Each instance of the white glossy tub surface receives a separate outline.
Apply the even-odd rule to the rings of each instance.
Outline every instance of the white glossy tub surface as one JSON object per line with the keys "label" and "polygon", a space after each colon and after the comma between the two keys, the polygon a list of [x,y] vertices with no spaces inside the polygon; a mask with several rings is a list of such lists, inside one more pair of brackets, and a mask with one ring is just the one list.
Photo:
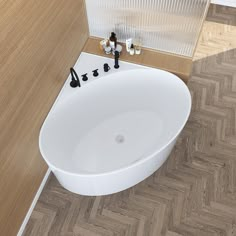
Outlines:
{"label": "white glossy tub surface", "polygon": [[191,105],[191,98],[187,87],[178,77],[165,71],[153,69],[138,69],[120,72],[100,78],[78,89],[78,91],[57,104],[45,121],[40,132],[40,150],[44,158],[62,185],[70,191],[84,195],[102,195],[109,194],[123,190],[136,184],[149,176],[162,165],[170,153],[175,143],[177,137],[183,128],[189,116]]}

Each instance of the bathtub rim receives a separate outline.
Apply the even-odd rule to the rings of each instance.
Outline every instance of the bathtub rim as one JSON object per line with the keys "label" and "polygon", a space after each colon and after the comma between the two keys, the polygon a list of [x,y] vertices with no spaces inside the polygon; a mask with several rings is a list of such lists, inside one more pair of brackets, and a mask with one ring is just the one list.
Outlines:
{"label": "bathtub rim", "polygon": [[[82,173],[70,172],[57,167],[53,164],[47,159],[42,147],[41,138],[42,132],[44,128],[44,124],[45,124],[50,114],[54,109],[54,107],[50,110],[45,119],[40,129],[39,138],[39,146],[40,152],[43,158],[52,171],[59,171],[64,173],[65,174],[83,177],[96,177],[114,174],[124,171],[139,165],[157,155],[171,144],[179,135],[188,121],[191,112],[192,104],[192,99],[191,94],[186,84],[177,76],[176,75],[164,70],[151,68],[143,68],[139,70],[148,70],[159,71],[164,72],[180,82],[185,89],[188,97],[189,105],[187,113],[185,118],[182,124],[179,128],[178,131],[167,143],[157,150],[150,154],[145,157],[143,157],[129,165],[116,169],[109,171],[98,173]],[[56,105],[61,102],[56,100],[54,104],[56,107]],[[111,75],[112,74],[101,77],[100,79],[105,78],[103,77],[111,76]],[[130,69],[132,70],[128,70],[125,72],[129,71],[136,70],[138,69]],[[124,73],[124,71],[121,71],[117,73]],[[64,102],[68,99],[70,98],[68,96],[68,98],[64,100]],[[60,93],[58,99],[59,100],[60,98]],[[90,83],[94,82],[95,81],[91,81]]]}

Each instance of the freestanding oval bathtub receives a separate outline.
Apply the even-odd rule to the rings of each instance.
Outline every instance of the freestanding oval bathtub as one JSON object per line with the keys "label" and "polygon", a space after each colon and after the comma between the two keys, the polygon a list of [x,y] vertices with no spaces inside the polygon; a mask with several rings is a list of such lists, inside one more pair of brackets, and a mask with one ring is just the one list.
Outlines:
{"label": "freestanding oval bathtub", "polygon": [[119,72],[100,78],[83,86],[75,93],[57,105],[46,119],[41,129],[39,142],[41,154],[63,187],[75,193],[86,195],[104,195],[114,193],[128,188],[138,183],[148,177],[160,167],[168,157],[175,143],[189,116],[191,107],[191,98],[188,88],[179,78],[172,74],[161,70],[153,69],[139,69]]}

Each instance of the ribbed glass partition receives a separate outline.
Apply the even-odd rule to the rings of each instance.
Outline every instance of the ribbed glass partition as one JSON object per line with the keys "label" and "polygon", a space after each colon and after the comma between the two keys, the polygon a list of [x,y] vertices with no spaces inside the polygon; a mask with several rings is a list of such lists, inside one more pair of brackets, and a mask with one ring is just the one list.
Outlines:
{"label": "ribbed glass partition", "polygon": [[111,31],[116,32],[118,40],[124,42],[128,38],[138,39],[141,38],[143,46],[163,51],[177,54],[185,56],[192,57],[200,31],[208,6],[210,0],[86,0],[87,13],[89,25],[90,35],[104,38],[108,38]]}

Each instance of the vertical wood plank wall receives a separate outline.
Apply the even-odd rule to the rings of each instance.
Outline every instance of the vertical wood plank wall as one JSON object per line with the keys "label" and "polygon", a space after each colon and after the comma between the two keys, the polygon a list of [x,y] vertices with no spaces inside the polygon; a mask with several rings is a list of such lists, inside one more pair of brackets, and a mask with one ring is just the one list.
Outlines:
{"label": "vertical wood plank wall", "polygon": [[60,0],[42,0],[38,1],[16,0],[11,1],[7,0],[0,1],[0,234],[9,236],[16,235],[32,201],[47,170],[47,167],[40,155],[38,145],[38,136],[41,125],[69,73],[69,67],[74,64],[82,49],[89,35],[88,30],[84,0],[72,0],[68,1]]}

